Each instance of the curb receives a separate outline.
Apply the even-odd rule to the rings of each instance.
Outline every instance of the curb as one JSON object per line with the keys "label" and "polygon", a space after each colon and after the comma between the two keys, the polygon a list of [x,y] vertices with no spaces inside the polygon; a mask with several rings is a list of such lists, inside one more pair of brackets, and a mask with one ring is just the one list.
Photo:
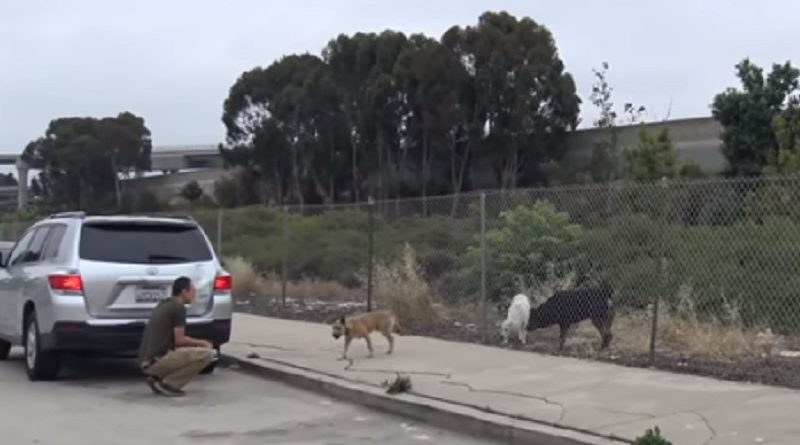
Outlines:
{"label": "curb", "polygon": [[324,394],[340,400],[364,406],[386,413],[400,416],[448,430],[477,435],[511,444],[546,445],[623,445],[631,442],[596,434],[552,426],[506,416],[419,395],[411,394],[388,395],[379,388],[277,362],[266,358],[245,359],[222,353],[221,364],[235,364],[243,371],[282,382],[295,387]]}

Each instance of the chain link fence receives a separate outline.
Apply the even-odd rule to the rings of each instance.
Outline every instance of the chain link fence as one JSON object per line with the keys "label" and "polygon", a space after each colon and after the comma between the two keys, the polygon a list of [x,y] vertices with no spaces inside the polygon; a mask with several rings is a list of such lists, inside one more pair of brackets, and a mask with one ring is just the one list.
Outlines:
{"label": "chain link fence", "polygon": [[[800,387],[800,176],[743,179],[667,180],[651,184],[631,183],[477,193],[422,199],[402,199],[350,205],[273,207],[262,206],[193,212],[233,275],[238,310],[265,315],[321,322],[372,308],[390,308],[398,313],[404,333],[500,345],[499,325],[514,295],[524,292],[545,327],[531,331],[524,346],[512,336],[510,347],[726,378]],[[604,313],[608,310],[613,338],[608,348],[600,348]],[[22,223],[0,225],[4,239],[15,239],[26,226]],[[559,325],[572,322],[561,350]],[[612,296],[610,308],[603,304],[606,289]]]}
{"label": "chain link fence", "polygon": [[[565,297],[542,319],[553,324],[530,332],[526,346],[511,340],[511,347],[700,374],[800,387],[800,270],[800,177],[772,177],[579,186],[545,189],[498,191],[432,198],[381,201],[370,204],[276,208],[254,207],[222,211],[221,251],[234,275],[257,278],[238,280],[241,311],[330,323],[336,317],[371,308],[390,308],[397,312],[406,333],[500,345],[499,322],[505,318],[512,296],[523,292],[537,309],[560,290]],[[612,291],[613,339],[608,349],[600,349],[602,321],[597,319],[603,289]],[[561,350],[559,322],[578,321],[567,330],[565,346]],[[576,289],[589,289],[588,295],[568,292]]]}

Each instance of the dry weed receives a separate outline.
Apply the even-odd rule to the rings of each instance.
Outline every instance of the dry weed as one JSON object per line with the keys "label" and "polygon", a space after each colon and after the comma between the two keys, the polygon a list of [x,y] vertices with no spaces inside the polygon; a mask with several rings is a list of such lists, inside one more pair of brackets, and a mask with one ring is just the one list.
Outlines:
{"label": "dry weed", "polygon": [[[410,245],[405,244],[401,257],[388,263],[380,262],[375,265],[374,274],[374,294],[379,305],[395,312],[399,318],[401,324],[422,323],[430,323],[438,320],[440,316],[434,306],[433,292],[424,277],[413,249]],[[366,288],[366,278],[363,274],[358,277]]]}
{"label": "dry weed", "polygon": [[[227,270],[233,277],[233,296],[239,299],[257,297],[280,297],[282,293],[282,281],[280,276],[274,273],[260,274],[256,271],[251,262],[241,257],[225,258],[223,262]],[[297,299],[312,299],[324,301],[348,301],[357,298],[362,298],[360,290],[350,290],[338,282],[315,279],[304,278],[298,281],[291,281],[287,283],[286,290],[287,297]]]}
{"label": "dry weed", "polygon": [[[359,289],[350,289],[337,282],[324,280],[313,278],[303,278],[297,281],[288,281],[286,287],[286,293],[287,297],[302,300],[309,299],[335,302],[357,300],[363,300],[363,292]],[[282,280],[280,275],[272,273],[268,273],[262,279],[261,295],[272,297],[277,297],[282,295]]]}
{"label": "dry weed", "polygon": [[233,283],[232,295],[238,299],[245,298],[249,298],[260,294],[261,290],[261,278],[254,268],[252,263],[241,257],[223,258],[223,264],[227,271],[231,274]]}
{"label": "dry weed", "polygon": [[[741,318],[741,310],[738,303],[728,301],[723,297],[723,313],[718,317],[702,317],[698,312],[691,285],[684,285],[678,290],[677,301],[672,307],[661,308],[658,315],[657,349],[662,352],[679,354],[683,356],[721,360],[731,360],[762,357],[772,355],[777,347],[780,340],[768,329],[762,330],[746,327]],[[634,352],[644,352],[649,350],[650,337],[652,330],[652,310],[626,314],[617,318],[614,328],[616,348]]]}
{"label": "dry weed", "polygon": [[[718,317],[702,317],[696,307],[691,286],[683,286],[678,292],[676,303],[670,307],[662,306],[659,312],[656,346],[659,353],[676,355],[688,358],[699,358],[713,360],[732,361],[742,359],[764,358],[778,353],[782,339],[772,333],[770,329],[758,329],[746,327],[740,317],[741,310],[737,303],[725,301],[723,305],[723,313]],[[618,311],[614,319],[612,349],[621,352],[637,354],[645,354],[649,352],[652,329],[652,307],[647,310],[633,311]],[[589,321],[578,324],[568,339],[569,348],[581,350],[589,355],[599,340],[598,333]]]}

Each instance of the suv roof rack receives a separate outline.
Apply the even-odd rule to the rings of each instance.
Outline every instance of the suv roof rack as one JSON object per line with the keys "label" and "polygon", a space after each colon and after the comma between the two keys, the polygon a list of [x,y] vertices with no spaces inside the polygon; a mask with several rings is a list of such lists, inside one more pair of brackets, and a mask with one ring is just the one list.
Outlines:
{"label": "suv roof rack", "polygon": [[195,221],[192,215],[187,213],[170,213],[166,212],[160,213],[123,213],[95,214],[89,215],[84,211],[69,211],[67,212],[62,212],[54,213],[49,216],[49,219],[65,218],[82,219],[86,218],[88,216],[111,217],[118,216],[122,217],[127,216],[141,217],[164,218],[182,219],[184,220]]}
{"label": "suv roof rack", "polygon": [[185,213],[153,213],[149,214],[132,214],[138,216],[142,216],[159,217],[164,218],[183,219],[187,220],[194,221],[194,219],[191,214]]}
{"label": "suv roof rack", "polygon": [[90,216],[107,217],[136,217],[159,218],[163,218],[182,219],[191,221],[195,221],[191,214],[185,213],[173,213],[165,212],[145,213],[129,212],[127,213],[112,213],[92,215]]}
{"label": "suv roof rack", "polygon": [[73,211],[69,212],[62,212],[51,214],[48,219],[65,218],[70,218],[83,219],[87,214],[83,211]]}

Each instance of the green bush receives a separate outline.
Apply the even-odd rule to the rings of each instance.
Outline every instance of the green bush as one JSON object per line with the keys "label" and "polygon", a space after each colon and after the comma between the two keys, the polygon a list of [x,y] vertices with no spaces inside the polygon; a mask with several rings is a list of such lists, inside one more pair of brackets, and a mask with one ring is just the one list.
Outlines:
{"label": "green bush", "polygon": [[[548,268],[552,267],[558,276],[571,272],[576,266],[576,246],[584,232],[579,225],[571,223],[569,214],[557,210],[554,205],[546,201],[537,201],[531,208],[520,206],[514,209],[500,214],[501,222],[500,226],[486,233],[488,279],[487,280],[487,298],[491,301],[497,301],[534,286],[547,278]],[[473,245],[469,250],[475,269],[479,274],[480,245]]]}
{"label": "green bush", "polygon": [[633,445],[672,445],[672,443],[664,438],[661,434],[659,427],[656,426],[654,429],[648,429],[643,436],[638,437],[633,443]]}

